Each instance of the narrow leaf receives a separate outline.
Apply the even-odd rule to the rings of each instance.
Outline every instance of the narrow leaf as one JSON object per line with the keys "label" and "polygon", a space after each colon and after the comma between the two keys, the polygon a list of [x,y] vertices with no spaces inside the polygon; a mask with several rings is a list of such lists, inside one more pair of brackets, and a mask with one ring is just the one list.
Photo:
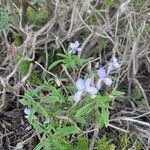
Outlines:
{"label": "narrow leaf", "polygon": [[55,67],[56,66],[64,60],[58,60],[56,61],[50,65],[48,69],[49,71]]}
{"label": "narrow leaf", "polygon": [[93,103],[94,102],[90,103],[84,106],[78,110],[75,116],[75,117],[79,117],[84,115],[92,111],[94,107],[93,108]]}
{"label": "narrow leaf", "polygon": [[55,136],[66,136],[71,134],[75,134],[80,132],[80,129],[78,127],[74,126],[68,126],[70,127],[65,127],[58,129],[56,133],[55,132]]}

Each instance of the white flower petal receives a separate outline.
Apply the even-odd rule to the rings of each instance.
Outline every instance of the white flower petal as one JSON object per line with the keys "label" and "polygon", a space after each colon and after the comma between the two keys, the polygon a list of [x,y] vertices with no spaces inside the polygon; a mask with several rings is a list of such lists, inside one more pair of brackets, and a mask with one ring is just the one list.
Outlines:
{"label": "white flower petal", "polygon": [[98,76],[102,79],[104,79],[106,76],[106,70],[102,67],[100,67],[97,71]]}
{"label": "white flower petal", "polygon": [[112,58],[112,62],[115,63],[117,63],[117,59],[114,55]]}
{"label": "white flower petal", "polygon": [[116,69],[120,68],[120,64],[118,63],[114,63],[114,68]]}
{"label": "white flower petal", "polygon": [[93,95],[94,95],[99,91],[94,87],[90,87],[86,89],[87,92]]}
{"label": "white flower petal", "polygon": [[102,84],[102,79],[98,79],[97,83],[96,84],[97,89],[99,90],[101,88]]}
{"label": "white flower petal", "polygon": [[76,40],[74,44],[76,48],[76,50],[79,46],[79,42],[77,41]]}
{"label": "white flower petal", "polygon": [[108,74],[112,71],[114,70],[114,64],[112,62],[108,64],[108,68],[107,73]]}
{"label": "white flower petal", "polygon": [[83,91],[78,91],[74,96],[74,100],[77,104],[81,99],[81,97],[83,93]]}
{"label": "white flower petal", "polygon": [[77,48],[77,51],[80,52],[82,51],[82,48]]}
{"label": "white flower petal", "polygon": [[72,54],[76,54],[77,51],[76,50],[72,50]]}
{"label": "white flower petal", "polygon": [[108,78],[106,78],[102,81],[109,87],[110,87],[112,83],[112,79]]}
{"label": "white flower petal", "polygon": [[85,80],[85,87],[88,88],[89,88],[92,81],[92,80],[93,79],[89,78]]}
{"label": "white flower petal", "polygon": [[85,87],[85,83],[83,79],[81,78],[79,78],[76,82],[75,84],[78,90],[83,90],[87,87]]}
{"label": "white flower petal", "polygon": [[76,49],[76,45],[74,43],[70,43],[70,46],[69,46],[72,50]]}
{"label": "white flower petal", "polygon": [[27,119],[29,118],[29,115],[27,115],[23,116]]}
{"label": "white flower petal", "polygon": [[30,114],[31,110],[30,109],[26,107],[24,110],[24,112],[26,115]]}

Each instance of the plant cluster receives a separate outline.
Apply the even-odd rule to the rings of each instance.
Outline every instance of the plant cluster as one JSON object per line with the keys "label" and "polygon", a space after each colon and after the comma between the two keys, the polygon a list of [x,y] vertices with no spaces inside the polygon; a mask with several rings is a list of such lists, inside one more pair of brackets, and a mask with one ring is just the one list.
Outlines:
{"label": "plant cluster", "polygon": [[[23,0],[0,0],[0,90],[0,123],[1,135],[0,149],[43,149],[48,150],[52,149],[95,150],[134,149],[138,150],[145,149],[149,149],[150,122],[149,103],[150,80],[149,77],[150,70],[149,49],[149,33],[150,29],[149,22],[149,0],[129,0],[125,1],[117,0],[94,0],[90,1],[82,0]],[[77,41],[74,40],[78,38],[82,45]],[[19,99],[23,106],[18,104]]]}
{"label": "plant cluster", "polygon": [[[69,147],[78,147],[78,142],[83,138],[85,138],[84,128],[89,125],[94,124],[99,128],[107,127],[109,124],[109,106],[118,96],[122,96],[122,92],[116,90],[111,93],[109,92],[105,92],[101,93],[101,90],[105,85],[109,87],[111,86],[113,82],[110,75],[112,71],[120,68],[120,64],[118,63],[117,59],[114,55],[108,64],[107,69],[100,67],[97,71],[97,77],[96,85],[94,85],[94,73],[89,77],[85,79],[81,78],[78,78],[74,86],[74,84],[70,85],[74,88],[73,92],[70,88],[66,88],[71,84],[69,83],[65,84],[65,89],[67,89],[67,94],[64,94],[63,90],[52,82],[46,82],[36,88],[26,92],[24,96],[20,101],[25,107],[24,111],[25,115],[29,122],[38,132],[42,134],[42,138],[38,145],[37,145],[35,149],[40,149],[42,148],[47,149],[51,147],[56,147],[53,149],[69,149]],[[70,51],[66,55],[62,54],[61,55],[64,59],[64,65],[69,69],[74,70],[76,65],[78,65],[78,61],[75,61],[81,58],[79,54],[82,50],[79,46],[79,42],[78,41],[70,44]],[[72,58],[69,62],[67,61],[71,56]],[[75,90],[76,86],[77,92],[73,94]],[[70,137],[72,139],[71,142],[69,141]],[[74,66],[70,65],[74,63]]]}

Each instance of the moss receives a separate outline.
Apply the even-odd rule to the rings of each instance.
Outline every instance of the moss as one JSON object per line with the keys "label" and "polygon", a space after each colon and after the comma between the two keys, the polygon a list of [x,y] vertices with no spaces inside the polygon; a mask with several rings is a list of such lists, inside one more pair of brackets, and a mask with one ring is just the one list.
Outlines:
{"label": "moss", "polygon": [[35,85],[39,85],[40,84],[40,80],[37,75],[33,74],[32,73],[28,80],[29,82]]}
{"label": "moss", "polygon": [[10,23],[12,19],[10,15],[10,10],[11,10],[9,6],[8,5],[4,6],[2,6],[4,5],[0,6],[0,30],[2,28],[3,29],[7,29],[8,28]]}
{"label": "moss", "polygon": [[127,135],[128,134],[122,133],[120,133],[119,136],[119,145],[120,149],[124,149],[129,148],[130,143],[130,139],[129,138]]}
{"label": "moss", "polygon": [[12,36],[13,43],[15,46],[19,46],[23,43],[23,39],[22,38],[19,34],[15,33],[13,33]]}
{"label": "moss", "polygon": [[29,7],[28,6],[26,14],[28,19],[31,23],[39,25],[42,24],[46,23],[49,17],[49,14],[47,10],[43,8],[41,9],[37,9],[39,10]]}
{"label": "moss", "polygon": [[105,138],[107,137],[103,137],[103,138],[98,140],[97,143],[97,149],[100,150],[115,150],[115,148],[116,146],[112,143]]}
{"label": "moss", "polygon": [[143,6],[145,2],[146,1],[138,0],[133,0],[133,6],[135,9],[135,11],[140,11],[140,10]]}
{"label": "moss", "polygon": [[109,6],[110,6],[114,4],[114,0],[104,0],[102,1],[104,5]]}

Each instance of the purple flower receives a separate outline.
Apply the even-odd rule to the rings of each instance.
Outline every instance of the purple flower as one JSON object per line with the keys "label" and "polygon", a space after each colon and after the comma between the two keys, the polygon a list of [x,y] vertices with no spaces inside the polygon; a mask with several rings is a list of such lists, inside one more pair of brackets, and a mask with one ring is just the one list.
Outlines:
{"label": "purple flower", "polygon": [[80,45],[78,41],[73,42],[75,43],[70,43],[70,46],[69,47],[71,48],[70,53],[75,54],[82,51],[82,49],[78,46]]}
{"label": "purple flower", "polygon": [[111,60],[108,65],[108,67],[107,74],[108,74],[112,71],[117,69],[120,68],[120,64],[118,62],[116,57],[114,56],[112,56]]}
{"label": "purple flower", "polygon": [[[28,119],[31,112],[31,109],[26,107],[24,110],[25,118],[27,118]],[[35,116],[33,116],[33,119],[37,119],[37,117]]]}
{"label": "purple flower", "polygon": [[97,89],[100,89],[103,83],[104,83],[108,86],[110,87],[112,83],[112,79],[108,78],[107,75],[106,70],[102,67],[100,67],[97,71],[97,73],[99,77],[99,78],[96,84]]}
{"label": "purple flower", "polygon": [[79,78],[76,82],[76,86],[78,90],[74,96],[74,100],[76,103],[80,101],[81,100],[81,96],[84,96],[88,93],[92,96],[96,94],[98,91],[95,87],[91,86],[90,87],[92,80],[93,79],[89,78],[85,80],[84,80],[81,78]]}
{"label": "purple flower", "polygon": [[31,109],[30,109],[26,107],[24,110],[25,118],[29,118],[30,112],[31,114]]}
{"label": "purple flower", "polygon": [[100,67],[97,71],[98,76],[102,79],[104,79],[107,75],[106,70],[102,67]]}

